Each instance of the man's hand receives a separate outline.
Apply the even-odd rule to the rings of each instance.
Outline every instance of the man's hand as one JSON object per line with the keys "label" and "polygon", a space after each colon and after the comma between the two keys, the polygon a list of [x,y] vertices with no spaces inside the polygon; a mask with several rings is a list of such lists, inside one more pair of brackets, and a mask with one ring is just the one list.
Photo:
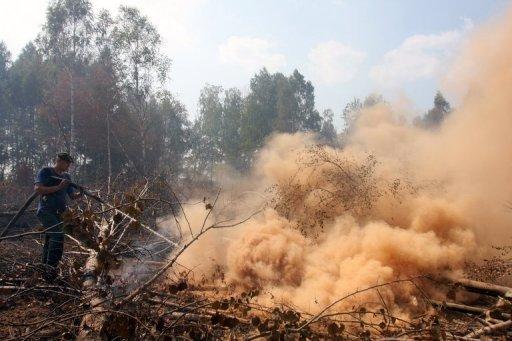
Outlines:
{"label": "man's hand", "polygon": [[61,189],[66,188],[70,183],[70,181],[66,179],[65,179],[61,180],[61,181],[58,186],[60,190]]}
{"label": "man's hand", "polygon": [[82,190],[78,190],[78,191],[73,192],[71,196],[69,197],[74,200],[79,198],[83,196],[83,192]]}

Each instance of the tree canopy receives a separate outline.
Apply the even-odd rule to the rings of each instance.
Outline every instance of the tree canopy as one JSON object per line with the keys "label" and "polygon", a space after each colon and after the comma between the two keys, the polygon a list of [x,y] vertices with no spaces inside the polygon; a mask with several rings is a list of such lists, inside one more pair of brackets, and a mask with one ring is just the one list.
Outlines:
{"label": "tree canopy", "polygon": [[438,128],[449,114],[452,110],[450,104],[445,98],[440,91],[437,91],[434,100],[434,106],[422,117],[416,118],[415,123],[416,125],[424,128],[433,129]]}
{"label": "tree canopy", "polygon": [[197,116],[192,121],[184,105],[164,87],[172,72],[170,58],[162,52],[162,42],[159,32],[149,19],[136,8],[121,5],[116,15],[104,10],[95,13],[90,0],[53,0],[49,3],[45,22],[36,39],[28,43],[14,61],[4,42],[0,42],[0,178],[30,184],[37,168],[49,163],[58,151],[71,151],[77,160],[75,175],[82,181],[104,181],[122,173],[134,177],[162,174],[173,177],[191,177],[210,179],[217,165],[227,165],[242,172],[248,170],[255,154],[273,133],[313,132],[318,135],[318,142],[336,145],[337,135],[333,122],[334,113],[329,109],[320,114],[316,108],[314,85],[295,69],[290,75],[269,72],[265,67],[251,77],[246,94],[237,88],[226,89],[217,85],[207,85],[200,91]]}

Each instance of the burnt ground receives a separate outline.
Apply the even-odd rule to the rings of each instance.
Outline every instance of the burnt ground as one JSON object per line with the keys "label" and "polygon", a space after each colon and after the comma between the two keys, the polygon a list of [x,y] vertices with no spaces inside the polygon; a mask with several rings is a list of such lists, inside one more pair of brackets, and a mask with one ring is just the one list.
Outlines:
{"label": "burnt ground", "polygon": [[[410,321],[402,321],[383,308],[375,311],[364,310],[359,308],[351,312],[340,312],[313,320],[314,316],[285,306],[261,307],[252,300],[259,293],[255,290],[242,293],[209,285],[194,286],[186,282],[186,276],[179,280],[168,278],[153,285],[136,301],[122,309],[122,315],[112,313],[105,331],[106,339],[126,340],[137,339],[159,340],[179,338],[196,340],[207,339],[271,339],[275,340],[310,339],[424,339],[451,340],[460,339],[466,335],[506,322],[512,311],[510,303],[497,307],[496,298],[484,295],[478,296],[473,305],[493,307],[480,314],[464,312],[441,305],[430,307]],[[79,248],[68,242],[65,246],[66,252],[57,278],[53,281],[43,280],[44,269],[39,263],[43,237],[37,235],[1,241],[0,254],[0,340],[29,340],[74,339],[78,336],[83,316],[91,310],[82,292],[82,268],[86,258]],[[484,332],[492,339],[504,340],[512,338],[512,333],[507,328]],[[113,284],[121,297],[124,290],[133,282],[116,279]],[[24,231],[17,228],[9,233],[14,234]],[[153,265],[158,265],[160,261],[153,261]]]}

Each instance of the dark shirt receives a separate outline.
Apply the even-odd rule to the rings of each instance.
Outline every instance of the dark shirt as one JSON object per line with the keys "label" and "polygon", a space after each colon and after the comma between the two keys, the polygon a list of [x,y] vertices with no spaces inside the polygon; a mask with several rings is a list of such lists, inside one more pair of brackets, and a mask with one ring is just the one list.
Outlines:
{"label": "dark shirt", "polygon": [[[67,196],[72,194],[74,190],[70,185],[53,193],[44,195],[41,195],[38,207],[38,213],[43,212],[59,214],[65,211],[67,207]],[[48,187],[56,186],[60,184],[61,180],[53,178],[51,177],[54,176],[71,180],[70,175],[66,173],[58,174],[53,167],[44,167],[39,171],[35,180],[35,183]]]}

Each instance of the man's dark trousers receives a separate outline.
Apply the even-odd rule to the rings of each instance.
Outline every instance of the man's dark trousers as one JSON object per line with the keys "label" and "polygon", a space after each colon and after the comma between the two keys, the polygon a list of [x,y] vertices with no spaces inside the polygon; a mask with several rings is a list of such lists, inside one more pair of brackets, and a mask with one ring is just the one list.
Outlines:
{"label": "man's dark trousers", "polygon": [[45,241],[43,249],[42,263],[54,267],[56,267],[59,261],[61,260],[63,252],[63,246],[64,236],[63,232],[62,221],[59,214],[45,211],[41,211],[38,213],[38,217],[42,224],[45,229],[50,227],[52,228],[45,232]]}

